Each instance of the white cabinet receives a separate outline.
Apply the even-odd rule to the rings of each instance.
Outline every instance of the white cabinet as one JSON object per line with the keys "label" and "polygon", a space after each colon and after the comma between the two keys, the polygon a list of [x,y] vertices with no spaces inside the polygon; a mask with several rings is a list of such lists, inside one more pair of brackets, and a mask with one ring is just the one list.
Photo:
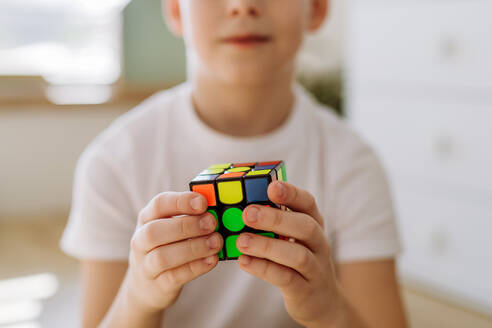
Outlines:
{"label": "white cabinet", "polygon": [[492,105],[486,104],[477,105],[455,104],[447,104],[436,99],[432,100],[420,100],[395,97],[391,95],[384,97],[366,97],[359,95],[352,103],[352,109],[351,121],[378,149],[383,157],[389,160],[389,168],[397,173],[403,173],[417,177],[423,176],[435,179],[439,182],[452,182],[459,186],[484,189],[492,194]]}
{"label": "white cabinet", "polygon": [[[349,52],[351,63],[350,69],[358,71],[354,73],[368,81],[376,81],[427,84],[442,86],[492,88],[492,28],[492,0],[432,1],[389,1],[377,6],[374,1],[355,1],[349,10],[352,47]],[[367,65],[370,59],[371,65]]]}
{"label": "white cabinet", "polygon": [[399,264],[399,268],[405,278],[425,286],[432,292],[443,294],[466,306],[489,313],[492,303],[492,288],[491,241],[492,203],[484,201],[484,195],[473,195],[473,190],[463,190],[464,195],[449,189],[448,185],[436,184],[426,179],[416,180],[397,175],[398,185],[396,192],[397,205],[399,209],[399,228],[402,232],[404,256]]}
{"label": "white cabinet", "polygon": [[375,147],[387,169],[394,195],[404,252],[399,262],[399,269],[404,278],[480,311],[492,312],[492,0],[423,1],[415,0],[383,1],[351,0],[348,7],[346,88],[348,121]]}

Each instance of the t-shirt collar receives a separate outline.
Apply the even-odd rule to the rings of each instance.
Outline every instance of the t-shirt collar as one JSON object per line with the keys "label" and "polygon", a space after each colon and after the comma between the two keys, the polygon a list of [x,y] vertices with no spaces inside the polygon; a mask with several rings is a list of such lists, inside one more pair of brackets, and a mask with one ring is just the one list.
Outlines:
{"label": "t-shirt collar", "polygon": [[295,143],[296,138],[301,137],[304,117],[303,111],[308,110],[306,92],[298,83],[293,83],[294,101],[293,108],[287,119],[283,124],[267,134],[249,137],[241,137],[228,135],[214,129],[209,126],[200,119],[194,108],[192,100],[192,90],[190,82],[184,82],[181,89],[182,111],[185,118],[187,135],[195,142],[199,143],[201,148],[209,152],[215,153],[225,149],[229,152],[246,153],[257,154],[259,145],[268,150],[271,146],[276,149],[288,147]]}

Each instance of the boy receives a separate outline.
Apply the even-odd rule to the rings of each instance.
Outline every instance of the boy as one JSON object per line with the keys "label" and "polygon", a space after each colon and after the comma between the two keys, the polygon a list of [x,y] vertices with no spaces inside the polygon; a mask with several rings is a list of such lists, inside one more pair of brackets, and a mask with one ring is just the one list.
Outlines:
{"label": "boy", "polygon": [[[383,171],[371,148],[329,111],[316,102],[295,81],[295,59],[305,33],[319,29],[327,14],[327,0],[164,0],[167,23],[173,32],[184,37],[188,62],[188,82],[158,93],[118,119],[89,145],[81,156],[75,173],[73,201],[70,217],[61,245],[65,252],[81,259],[84,291],[83,314],[84,327],[352,327],[405,327],[405,320],[396,282],[394,259],[399,250],[390,195]],[[296,238],[295,243],[244,233],[238,238],[237,245],[242,254],[238,261],[218,262],[217,251],[224,245],[221,236],[214,232],[216,221],[206,210],[206,199],[197,193],[185,192],[188,181],[211,163],[274,160],[285,160],[289,182],[273,182],[268,189],[269,198],[274,202],[288,206],[293,212],[285,212],[272,208],[250,205],[242,213],[246,225]]]}

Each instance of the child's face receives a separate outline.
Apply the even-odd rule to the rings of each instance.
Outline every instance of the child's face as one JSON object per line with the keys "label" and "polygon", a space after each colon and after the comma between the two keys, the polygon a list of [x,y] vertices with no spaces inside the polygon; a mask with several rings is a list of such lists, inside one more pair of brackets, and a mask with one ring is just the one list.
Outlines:
{"label": "child's face", "polygon": [[[287,77],[294,70],[296,54],[300,47],[305,33],[316,29],[321,25],[326,14],[326,0],[167,0],[167,18],[169,24],[177,34],[184,36],[190,68],[193,74],[199,73],[207,77],[218,79],[226,83],[259,83],[274,79]],[[230,41],[229,38],[250,35],[258,36],[252,39]]]}

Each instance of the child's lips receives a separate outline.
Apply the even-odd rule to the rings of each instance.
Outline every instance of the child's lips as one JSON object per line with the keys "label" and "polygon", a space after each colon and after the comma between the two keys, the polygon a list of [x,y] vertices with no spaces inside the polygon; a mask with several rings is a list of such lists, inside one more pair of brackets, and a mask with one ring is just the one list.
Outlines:
{"label": "child's lips", "polygon": [[225,43],[230,44],[242,47],[249,47],[263,44],[267,43],[271,41],[271,37],[263,35],[249,34],[245,34],[247,35],[242,35],[234,36],[223,39],[224,44]]}

